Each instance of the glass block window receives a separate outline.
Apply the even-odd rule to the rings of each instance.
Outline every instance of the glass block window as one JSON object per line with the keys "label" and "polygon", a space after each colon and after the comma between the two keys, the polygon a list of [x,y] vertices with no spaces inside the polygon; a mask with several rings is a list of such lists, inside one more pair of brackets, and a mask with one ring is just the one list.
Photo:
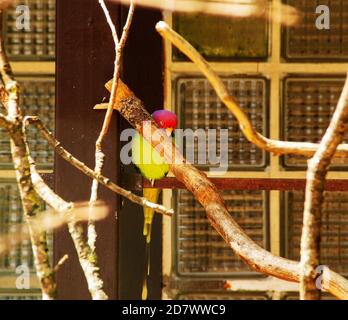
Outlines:
{"label": "glass block window", "polygon": [[[201,14],[177,14],[173,16],[173,23],[174,29],[186,39],[206,58],[212,60],[250,59],[265,59],[268,55],[268,25],[266,21],[261,19],[256,19],[252,20],[210,16]],[[173,60],[183,60],[186,58],[174,48],[173,53]]]}
{"label": "glass block window", "polygon": [[[11,59],[22,60],[53,60],[55,56],[55,0],[15,0],[13,5],[6,12],[4,21],[5,35],[5,47]],[[24,5],[29,7],[30,13],[30,30],[23,29],[19,30],[17,26],[17,18],[20,17],[23,11],[16,13],[16,8],[20,5]]]}
{"label": "glass block window", "polygon": [[[334,112],[344,84],[344,79],[338,78],[289,78],[284,81],[283,126],[283,132],[284,140],[291,141],[314,142],[320,142],[325,133]],[[285,166],[291,168],[305,168],[307,164],[306,158],[298,155],[285,155],[284,160]],[[348,159],[342,158],[337,158],[332,161],[332,167],[343,167],[348,168]],[[348,133],[344,141],[348,142]]]}
{"label": "glass block window", "polygon": [[[55,95],[55,82],[53,77],[18,77],[21,89],[21,104],[26,115],[38,116],[50,130],[54,130],[54,117]],[[28,141],[32,156],[36,162],[39,168],[52,168],[53,166],[54,152],[47,142],[43,139],[38,131],[33,127],[28,127]],[[11,160],[10,145],[8,135],[4,129],[0,129],[0,168],[14,168]]]}
{"label": "glass block window", "polygon": [[[300,300],[300,297],[298,293],[291,293],[284,295],[284,296],[282,300]],[[322,294],[322,300],[338,300],[333,296],[329,294]]]}
{"label": "glass block window", "polygon": [[[266,165],[266,154],[249,142],[240,130],[239,125],[235,118],[217,96],[215,92],[205,78],[185,78],[178,79],[176,85],[177,107],[182,122],[179,128],[197,130],[205,130],[206,136],[206,146],[208,146],[208,139],[216,139],[217,156],[219,156],[221,151],[228,152],[228,168],[245,168],[249,169],[262,168]],[[242,108],[249,116],[255,128],[260,132],[267,136],[268,117],[267,116],[267,84],[265,79],[261,78],[226,78],[224,81],[228,89],[237,100]],[[211,167],[217,164],[209,155],[206,151],[205,155],[199,154],[203,151],[213,149],[207,147],[204,149],[200,148],[199,141],[190,139],[185,139],[185,151],[190,152],[194,151],[194,161],[188,157],[192,163],[204,168],[200,159],[206,159],[206,167]],[[220,133],[222,129],[228,129],[228,138],[221,139]],[[215,129],[216,136],[208,135],[208,129]]]}
{"label": "glass block window", "polygon": [[[4,235],[5,234],[14,235],[19,231],[18,224],[26,223],[23,220],[23,215],[21,202],[19,192],[15,181],[11,182],[0,181],[0,234]],[[34,273],[34,264],[30,239],[24,241],[9,251],[8,254],[0,256],[0,273],[11,273],[15,274],[15,268],[21,265],[27,265]],[[52,235],[50,234],[48,238],[49,246],[52,249]],[[43,204],[42,210],[44,210],[44,206]]]}
{"label": "glass block window", "polygon": [[31,293],[25,292],[25,296],[23,293],[18,293],[18,292],[16,293],[4,294],[0,294],[0,300],[41,300],[42,297],[40,293],[36,292],[29,292]]}
{"label": "glass block window", "polygon": [[[323,1],[311,0],[284,0],[283,2],[296,8],[302,13],[303,17],[299,24],[293,27],[285,28],[285,38],[284,53],[286,58],[294,60],[303,59],[313,60],[314,59],[327,60],[348,59],[348,22],[347,18],[348,14],[348,2],[345,0],[327,0]],[[321,15],[316,13],[316,8],[320,5],[327,5],[330,10],[330,29],[326,30],[321,30],[316,27],[316,19]]]}
{"label": "glass block window", "polygon": [[206,294],[202,293],[192,293],[183,295],[178,298],[180,300],[269,300],[270,298],[267,294],[254,292],[256,293],[250,292],[252,293],[244,293],[246,294],[241,293],[221,294],[214,294],[210,293]]}
{"label": "glass block window", "polygon": [[[348,274],[348,218],[347,214],[348,206],[348,192],[326,192],[323,207],[321,237],[321,264],[327,265],[338,273]],[[300,255],[300,243],[303,219],[304,196],[304,192],[287,192],[285,196],[286,213],[286,225],[285,229],[286,235],[286,254],[289,259],[299,260]]]}
{"label": "glass block window", "polygon": [[[181,190],[176,194],[175,203],[177,203],[176,236],[176,250],[177,270],[180,275],[212,275],[240,273],[245,272],[250,272],[249,268],[241,259],[234,255],[231,249],[209,223],[206,217],[206,212],[187,190]],[[224,191],[223,194],[228,210],[239,224],[253,240],[263,247],[267,247],[267,205],[266,194],[261,191]]]}

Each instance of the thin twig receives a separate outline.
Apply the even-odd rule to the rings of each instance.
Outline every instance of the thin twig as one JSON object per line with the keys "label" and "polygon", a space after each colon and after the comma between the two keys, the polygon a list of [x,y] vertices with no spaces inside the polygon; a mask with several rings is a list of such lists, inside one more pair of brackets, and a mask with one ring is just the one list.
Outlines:
{"label": "thin twig", "polygon": [[69,257],[66,253],[59,261],[54,268],[54,271],[56,274],[65,263],[69,258]]}
{"label": "thin twig", "polygon": [[31,124],[36,126],[42,136],[56,151],[59,155],[69,163],[86,175],[93,179],[97,179],[99,183],[103,185],[112,191],[137,204],[143,206],[154,209],[154,211],[167,216],[172,216],[174,212],[173,209],[167,209],[165,206],[150,202],[146,198],[140,197],[127,190],[126,190],[110,181],[110,180],[102,175],[96,173],[88,167],[83,163],[74,157],[67,151],[62,147],[59,141],[57,141],[44,125],[38,117],[31,117],[29,116],[25,118],[25,124]]}
{"label": "thin twig", "polygon": [[[74,203],[65,210],[63,211],[58,211],[50,209],[37,213],[35,217],[30,217],[31,232],[39,233],[48,230],[54,230],[59,228],[66,224],[69,224],[72,219],[76,222],[87,221],[88,219],[87,208],[89,203],[83,202],[81,203]],[[17,230],[13,233],[7,234],[0,236],[0,256],[12,249],[25,240],[30,239],[30,234],[28,231],[28,225],[21,223],[13,225],[13,230]],[[104,203],[100,202],[95,204],[95,209],[93,213],[94,220],[100,220],[105,218],[109,211],[107,206]]]}
{"label": "thin twig", "polygon": [[[99,174],[101,174],[104,165],[105,155],[102,149],[104,139],[108,132],[112,117],[113,111],[113,105],[115,101],[116,92],[121,70],[122,52],[128,36],[134,13],[134,3],[131,1],[126,23],[123,30],[120,42],[119,42],[116,28],[112,20],[109,12],[105,4],[104,0],[98,0],[102,8],[108,24],[111,30],[115,48],[115,53],[113,81],[112,89],[106,114],[105,115],[103,125],[96,142],[95,157],[95,167],[94,171]],[[92,252],[95,252],[97,235],[94,221],[91,219],[88,224],[88,243],[91,248]],[[90,202],[90,210],[93,210],[93,204],[98,198],[98,180],[94,179],[92,183]]]}
{"label": "thin twig", "polygon": [[[156,28],[163,38],[167,39],[189,58],[191,59],[198,68],[206,77],[214,89],[218,96],[236,118],[239,124],[241,130],[247,139],[261,149],[276,154],[293,154],[302,155],[308,157],[312,157],[318,148],[319,144],[303,142],[296,142],[280,141],[266,138],[261,134],[257,132],[249,118],[236,101],[234,97],[231,96],[223,82],[220,78],[202,56],[198,53],[196,49],[181,36],[173,30],[165,22],[161,21],[157,23]],[[337,157],[348,157],[348,144],[340,144],[334,156]]]}
{"label": "thin twig", "polygon": [[325,181],[329,166],[334,155],[337,147],[343,140],[347,128],[348,120],[348,76],[347,78],[336,109],[329,126],[314,156],[308,161],[307,178],[303,219],[303,226],[301,242],[301,271],[300,298],[303,300],[316,300],[320,299],[321,290],[317,286],[318,268],[320,259],[320,235],[322,207],[324,188]]}

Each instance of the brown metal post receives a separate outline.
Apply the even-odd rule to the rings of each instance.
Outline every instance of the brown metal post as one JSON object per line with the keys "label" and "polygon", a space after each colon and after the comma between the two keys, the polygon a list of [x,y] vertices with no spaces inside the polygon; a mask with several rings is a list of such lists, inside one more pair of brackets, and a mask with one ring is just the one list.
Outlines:
{"label": "brown metal post", "polygon": [[[112,77],[113,68],[114,50],[113,42],[109,28],[97,0],[58,0],[57,5],[57,65],[56,136],[65,148],[89,166],[94,168],[94,158],[95,142],[101,127],[104,113],[94,111],[93,106],[107,97],[107,92],[104,87],[104,83]],[[97,244],[97,251],[102,275],[107,293],[111,299],[117,298],[117,276],[118,272],[117,259],[117,225],[115,215],[118,204],[118,198],[111,192],[100,186],[100,198],[108,202],[111,210],[111,214],[108,219],[97,224],[98,237]],[[55,262],[64,255],[69,253],[69,259],[57,274],[58,292],[60,299],[90,299],[85,279],[77,259],[74,247],[68,232],[65,228],[55,233],[54,244]],[[64,199],[71,201],[88,200],[92,181],[57,156],[55,162],[55,189]],[[119,137],[116,113],[110,131],[105,142],[104,152],[107,158],[103,172],[114,181],[118,180],[118,145]],[[117,20],[119,13],[119,6],[108,4],[113,17]]]}

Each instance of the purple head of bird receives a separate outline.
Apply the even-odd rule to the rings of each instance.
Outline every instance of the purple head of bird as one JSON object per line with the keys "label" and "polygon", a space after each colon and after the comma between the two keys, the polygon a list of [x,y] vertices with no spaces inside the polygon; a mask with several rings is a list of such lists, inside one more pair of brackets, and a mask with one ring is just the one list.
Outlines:
{"label": "purple head of bird", "polygon": [[176,129],[178,121],[176,114],[170,111],[166,110],[156,110],[152,115],[153,118],[159,128],[164,129],[165,129],[168,135],[171,135],[172,131]]}

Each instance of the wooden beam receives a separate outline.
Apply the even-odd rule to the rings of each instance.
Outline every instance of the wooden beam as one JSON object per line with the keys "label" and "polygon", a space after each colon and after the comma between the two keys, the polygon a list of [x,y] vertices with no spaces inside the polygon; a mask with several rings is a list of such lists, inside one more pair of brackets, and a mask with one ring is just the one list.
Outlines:
{"label": "wooden beam", "polygon": [[[92,0],[59,0],[57,4],[57,32],[56,119],[56,136],[62,144],[79,159],[90,166],[94,166],[94,158],[95,142],[101,128],[104,114],[93,111],[93,106],[108,96],[103,84],[112,77],[114,56],[114,48],[112,36],[98,1]],[[112,213],[108,218],[97,223],[97,230],[98,234],[97,245],[98,263],[100,267],[105,290],[110,299],[118,299],[118,267],[117,260],[118,244],[117,221],[114,216],[119,207],[118,196],[102,187],[98,196],[108,204]],[[69,300],[84,299],[90,299],[86,280],[79,264],[74,246],[70,236],[65,227],[55,233],[54,242],[54,250],[55,262],[59,261],[65,254],[69,254],[69,259],[57,274],[58,293],[59,299]],[[55,160],[55,191],[67,201],[89,200],[92,180],[79,172],[59,156]],[[106,161],[103,172],[113,181],[118,182],[118,142],[119,132],[116,112],[105,143]],[[118,5],[107,4],[113,18],[118,22],[119,9]]]}
{"label": "wooden beam", "polygon": [[[305,190],[306,179],[279,179],[257,178],[209,178],[219,190],[267,190],[265,191],[273,190],[286,191]],[[183,189],[185,186],[174,177],[168,177],[163,179],[156,181],[154,187],[161,189]],[[325,191],[348,191],[348,180],[338,179],[333,180],[327,180],[325,186]],[[142,186],[146,188],[151,187],[151,183],[147,180],[143,180]],[[141,179],[140,175],[137,179]],[[133,181],[136,177],[132,177]],[[139,181],[138,183],[135,185],[139,185]]]}

